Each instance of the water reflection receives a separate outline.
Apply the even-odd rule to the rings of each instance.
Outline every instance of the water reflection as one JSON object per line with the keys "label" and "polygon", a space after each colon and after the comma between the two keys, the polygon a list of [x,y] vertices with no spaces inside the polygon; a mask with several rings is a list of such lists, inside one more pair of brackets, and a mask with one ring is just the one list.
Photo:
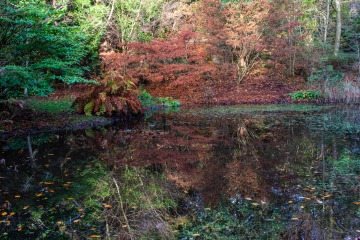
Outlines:
{"label": "water reflection", "polygon": [[246,107],[236,107],[182,110],[178,113],[154,115],[143,123],[132,127],[111,126],[106,128],[90,128],[83,131],[32,136],[3,143],[1,159],[1,190],[0,195],[3,236],[9,239],[36,238],[44,234],[53,239],[102,237],[126,239],[154,238],[213,239],[335,239],[354,238],[360,234],[360,194],[359,183],[360,161],[360,107],[345,108],[306,106],[266,106],[253,109]]}

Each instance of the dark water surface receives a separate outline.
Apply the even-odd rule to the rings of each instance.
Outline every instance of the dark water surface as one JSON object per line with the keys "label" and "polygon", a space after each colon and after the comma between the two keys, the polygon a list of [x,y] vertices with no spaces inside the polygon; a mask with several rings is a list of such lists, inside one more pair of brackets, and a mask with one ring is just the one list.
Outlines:
{"label": "dark water surface", "polygon": [[269,105],[263,106],[242,106],[183,109],[175,113],[158,113],[148,117],[142,122],[133,126],[118,125],[74,131],[30,135],[0,143],[0,239],[328,239],[356,239],[360,233],[360,106]]}

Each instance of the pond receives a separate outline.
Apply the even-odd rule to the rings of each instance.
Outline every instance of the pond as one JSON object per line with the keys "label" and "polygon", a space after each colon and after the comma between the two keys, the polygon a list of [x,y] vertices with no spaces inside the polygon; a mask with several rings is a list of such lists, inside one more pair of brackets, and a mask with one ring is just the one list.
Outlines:
{"label": "pond", "polygon": [[81,130],[39,134],[4,140],[0,144],[0,239],[356,239],[360,234],[360,106],[260,105],[256,106],[234,106],[182,109],[176,112],[155,113],[134,124],[119,123],[109,126]]}

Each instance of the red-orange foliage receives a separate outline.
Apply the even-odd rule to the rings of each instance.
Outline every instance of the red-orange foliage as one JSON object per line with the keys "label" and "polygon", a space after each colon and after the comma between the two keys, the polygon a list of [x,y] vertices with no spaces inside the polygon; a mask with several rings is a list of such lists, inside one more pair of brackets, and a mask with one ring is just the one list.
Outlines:
{"label": "red-orange foliage", "polygon": [[[148,90],[155,89],[156,95],[170,95],[176,98],[182,95],[198,94],[195,98],[213,99],[217,95],[233,90],[252,70],[256,70],[257,75],[249,75],[253,81],[268,81],[270,77],[276,75],[273,79],[282,79],[279,75],[288,74],[293,75],[298,67],[302,67],[299,60],[300,45],[302,38],[298,19],[300,15],[295,3],[291,3],[286,0],[271,2],[267,0],[259,0],[248,2],[221,4],[219,0],[204,0],[193,4],[194,8],[194,15],[187,18],[186,23],[175,32],[164,38],[155,39],[149,43],[136,42],[119,45],[120,52],[103,53],[102,57],[104,70],[117,72],[136,83],[148,85]],[[264,66],[271,67],[269,71]]]}

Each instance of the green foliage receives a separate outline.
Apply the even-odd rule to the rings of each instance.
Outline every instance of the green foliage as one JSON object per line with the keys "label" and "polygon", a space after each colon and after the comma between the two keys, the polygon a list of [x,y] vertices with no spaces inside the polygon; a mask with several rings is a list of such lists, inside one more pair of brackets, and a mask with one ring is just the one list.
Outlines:
{"label": "green foliage", "polygon": [[197,210],[195,217],[192,221],[179,226],[179,239],[196,239],[197,235],[201,239],[279,239],[283,230],[285,229],[285,222],[275,220],[278,215],[278,213],[269,209],[265,206],[252,205],[248,200],[235,200],[234,198],[232,202],[225,200],[215,209],[206,208],[203,210]]}
{"label": "green foliage", "polygon": [[311,75],[308,79],[308,83],[311,85],[318,87],[320,89],[325,85],[332,85],[339,84],[344,77],[344,75],[342,72],[334,70],[333,66],[332,65],[328,65],[326,66],[325,66],[320,69],[313,69]]}
{"label": "green foliage", "polygon": [[[16,4],[12,4],[7,1],[0,3],[0,25],[3,27],[0,35],[0,42],[2,46],[0,50],[0,55],[3,59],[0,63],[0,98],[19,97],[26,88],[27,94],[45,96],[52,91],[51,86],[57,82],[63,82],[67,84],[80,83],[95,83],[95,81],[89,80],[83,77],[90,69],[84,65],[84,59],[95,52],[99,39],[96,43],[93,39],[96,34],[98,39],[99,31],[95,30],[91,31],[84,26],[85,21],[77,20],[66,7],[53,8],[44,1],[21,1]],[[80,20],[80,16],[75,16]]]}
{"label": "green foliage", "polygon": [[36,111],[45,113],[54,114],[60,114],[65,112],[69,112],[71,111],[71,107],[72,101],[70,100],[65,99],[57,101],[46,101],[40,100],[30,99],[25,101],[28,107],[32,108]]}
{"label": "green foliage", "polygon": [[129,167],[125,167],[121,180],[123,186],[121,189],[122,195],[126,201],[130,206],[134,206],[140,210],[149,209],[167,209],[176,208],[177,204],[172,198],[166,195],[166,189],[163,189],[163,186],[159,185],[157,178],[160,177],[155,175],[150,170]]}
{"label": "green foliage", "polygon": [[166,97],[162,98],[163,97],[158,98],[151,96],[152,95],[145,90],[143,90],[139,93],[138,97],[141,103],[144,107],[157,107],[162,106],[174,108],[178,107],[181,105],[179,101],[175,100],[174,99],[170,97]]}
{"label": "green foliage", "polygon": [[161,13],[163,4],[167,1],[163,0],[153,1],[131,0],[127,0],[123,1],[116,1],[115,6],[114,22],[120,34],[120,41],[124,43],[138,40],[144,42],[148,42],[152,40],[155,29],[154,28],[158,23]]}
{"label": "green foliage", "polygon": [[321,98],[321,95],[319,90],[300,90],[302,91],[297,91],[289,94],[290,98],[294,100],[307,100],[305,99],[311,100],[315,100]]}

